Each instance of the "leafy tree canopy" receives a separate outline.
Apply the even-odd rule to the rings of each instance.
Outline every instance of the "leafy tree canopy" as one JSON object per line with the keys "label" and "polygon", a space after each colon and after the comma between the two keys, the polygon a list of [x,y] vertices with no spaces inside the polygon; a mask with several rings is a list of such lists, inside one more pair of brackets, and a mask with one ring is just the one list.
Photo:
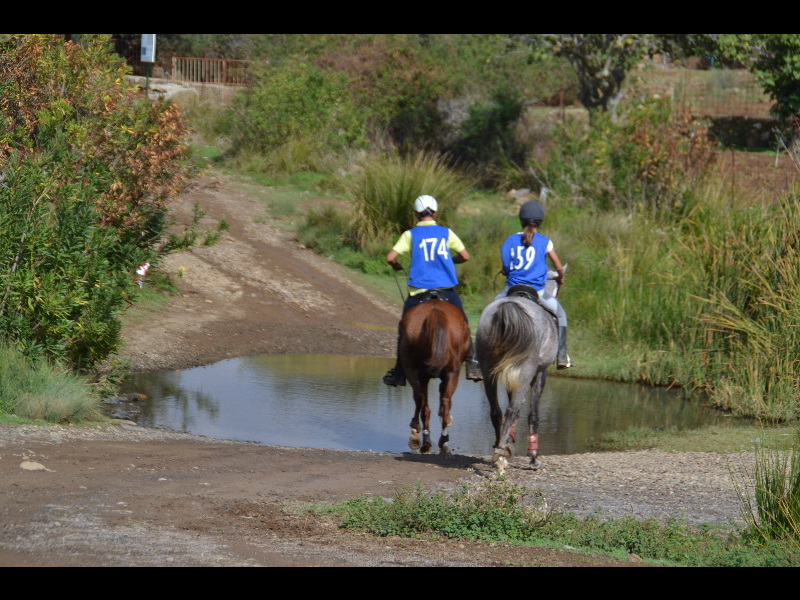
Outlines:
{"label": "leafy tree canopy", "polygon": [[579,84],[579,100],[589,111],[605,110],[617,104],[626,74],[646,56],[661,51],[664,47],[664,39],[654,34],[538,34],[529,36],[524,36],[539,54],[548,53],[567,58],[577,73]]}

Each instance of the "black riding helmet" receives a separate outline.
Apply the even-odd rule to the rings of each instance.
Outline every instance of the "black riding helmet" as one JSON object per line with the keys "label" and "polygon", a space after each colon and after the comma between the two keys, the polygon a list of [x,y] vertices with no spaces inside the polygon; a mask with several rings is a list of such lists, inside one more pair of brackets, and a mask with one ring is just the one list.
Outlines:
{"label": "black riding helmet", "polygon": [[528,224],[533,222],[540,223],[545,219],[545,210],[541,203],[535,200],[526,201],[520,208],[519,213],[520,224],[524,227]]}

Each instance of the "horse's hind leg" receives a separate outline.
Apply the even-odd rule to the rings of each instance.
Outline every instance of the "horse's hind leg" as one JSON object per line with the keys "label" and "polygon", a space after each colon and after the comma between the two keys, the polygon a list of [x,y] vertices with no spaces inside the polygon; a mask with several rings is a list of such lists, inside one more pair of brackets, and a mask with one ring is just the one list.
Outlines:
{"label": "horse's hind leg", "polygon": [[539,456],[538,447],[539,404],[546,378],[546,372],[543,371],[533,380],[532,387],[531,408],[529,416],[529,434],[527,454],[530,458],[531,469],[539,469],[542,465],[542,461]]}
{"label": "horse's hind leg", "polygon": [[508,394],[509,401],[503,418],[497,443],[494,451],[493,462],[498,472],[502,474],[508,465],[508,459],[513,455],[513,451],[512,432],[518,420],[521,402],[524,400],[524,389],[520,389]]}
{"label": "horse's hind leg", "polygon": [[415,375],[412,375],[407,379],[413,390],[413,396],[415,403],[415,411],[410,424],[411,432],[408,443],[410,449],[417,450],[421,448],[422,444],[420,433],[423,429],[420,419],[420,415],[424,408],[427,408],[427,403],[423,391],[423,384],[417,379]]}
{"label": "horse's hind leg", "polygon": [[441,421],[442,431],[439,441],[439,446],[441,454],[450,454],[451,452],[449,445],[449,426],[454,422],[451,414],[452,398],[458,384],[459,370],[445,374],[440,385],[440,401],[439,416]]}
{"label": "horse's hind leg", "polygon": [[495,433],[495,448],[499,442],[502,423],[502,411],[500,408],[497,395],[497,385],[494,377],[490,375],[484,377],[484,388],[490,407],[490,417]]}
{"label": "horse's hind leg", "polygon": [[[431,449],[430,428],[430,408],[428,402],[427,394],[428,380],[413,381],[409,378],[411,384],[414,391],[415,409],[415,413],[410,424],[411,430],[411,434],[409,440],[409,447],[412,449],[419,449],[421,453],[429,453]],[[420,433],[422,434],[421,440]]]}

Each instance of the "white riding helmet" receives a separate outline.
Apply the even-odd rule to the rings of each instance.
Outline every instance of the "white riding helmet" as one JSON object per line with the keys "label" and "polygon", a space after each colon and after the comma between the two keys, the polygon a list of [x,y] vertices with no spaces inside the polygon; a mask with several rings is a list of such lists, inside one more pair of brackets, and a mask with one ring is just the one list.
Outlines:
{"label": "white riding helmet", "polygon": [[421,213],[427,210],[432,210],[430,211],[436,212],[438,208],[437,202],[435,198],[429,195],[423,195],[418,197],[415,201],[414,206],[414,211],[417,213]]}

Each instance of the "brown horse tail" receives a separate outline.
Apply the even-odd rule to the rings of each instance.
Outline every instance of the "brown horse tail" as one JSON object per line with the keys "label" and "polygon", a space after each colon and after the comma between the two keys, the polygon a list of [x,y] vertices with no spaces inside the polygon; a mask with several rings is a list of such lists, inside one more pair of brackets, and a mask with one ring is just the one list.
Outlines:
{"label": "brown horse tail", "polygon": [[506,302],[500,304],[493,315],[487,344],[492,354],[497,360],[492,370],[493,376],[511,392],[516,391],[520,385],[519,379],[521,367],[534,349],[534,342],[536,333],[533,321],[527,312],[515,302]]}
{"label": "brown horse tail", "polygon": [[441,310],[434,308],[429,313],[424,323],[425,338],[430,340],[430,353],[425,362],[425,365],[431,374],[438,373],[448,365],[450,357],[450,342],[446,325],[447,315]]}

